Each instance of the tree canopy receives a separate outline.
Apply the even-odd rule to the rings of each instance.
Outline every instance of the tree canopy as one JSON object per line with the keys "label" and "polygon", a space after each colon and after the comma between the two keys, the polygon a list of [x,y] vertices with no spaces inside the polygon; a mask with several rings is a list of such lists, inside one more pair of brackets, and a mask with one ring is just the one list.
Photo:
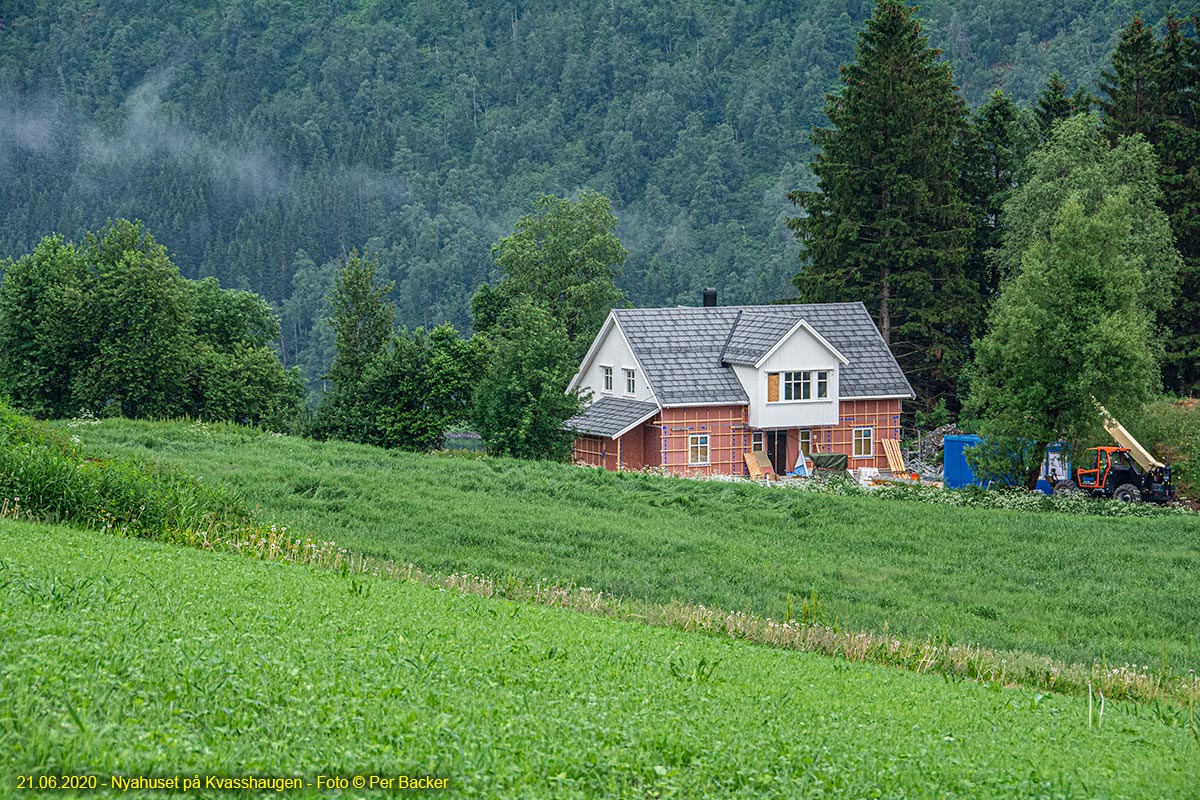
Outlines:
{"label": "tree canopy", "polygon": [[522,298],[541,306],[563,325],[574,357],[582,357],[612,307],[627,303],[628,296],[615,285],[627,253],[616,234],[616,220],[607,197],[594,192],[585,192],[576,200],[546,195],[537,200],[533,214],[523,216],[517,221],[514,233],[499,240],[492,251],[502,275],[501,280],[477,297],[475,329],[486,333],[505,307]]}
{"label": "tree canopy", "polygon": [[6,266],[0,284],[0,383],[20,408],[45,417],[63,417],[83,410],[134,417],[172,417],[186,414],[205,419],[288,426],[297,412],[302,392],[298,373],[285,370],[270,347],[280,329],[266,302],[249,292],[222,290],[214,279],[197,282],[182,279],[163,247],[141,224],[120,219],[75,246],[59,236],[46,237],[33,252]]}
{"label": "tree canopy", "polygon": [[1027,178],[1005,203],[1005,229],[1002,236],[1004,246],[995,253],[997,267],[1004,278],[1017,275],[1026,247],[1049,236],[1058,211],[1068,199],[1075,196],[1089,213],[1097,211],[1108,196],[1122,186],[1138,223],[1124,240],[1129,250],[1127,256],[1143,265],[1143,301],[1157,316],[1163,329],[1170,330],[1176,318],[1172,308],[1178,294],[1179,256],[1174,247],[1169,220],[1160,207],[1162,196],[1158,183],[1159,165],[1152,146],[1141,136],[1120,138],[1116,146],[1110,146],[1102,131],[1100,121],[1093,115],[1076,115],[1056,125],[1047,143],[1030,155],[1026,166]]}
{"label": "tree canopy", "polygon": [[1138,409],[1158,385],[1158,368],[1151,336],[1153,319],[1143,303],[1143,265],[1129,242],[1139,221],[1126,186],[1107,192],[1094,209],[1078,192],[1069,196],[1058,208],[1044,213],[1051,218],[1048,235],[1036,238],[1022,250],[1020,272],[1005,284],[989,316],[987,333],[978,344],[967,412],[983,419],[981,434],[1030,443],[1031,480],[1048,444],[1062,439],[1075,444],[1099,425],[1093,397],[1118,416]]}

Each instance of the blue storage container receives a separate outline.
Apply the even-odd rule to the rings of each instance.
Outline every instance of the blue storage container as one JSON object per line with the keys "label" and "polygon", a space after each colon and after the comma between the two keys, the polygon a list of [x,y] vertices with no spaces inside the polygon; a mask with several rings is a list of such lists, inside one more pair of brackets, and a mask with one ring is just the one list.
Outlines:
{"label": "blue storage container", "polygon": [[966,459],[965,452],[966,448],[977,445],[982,441],[980,436],[971,434],[963,435],[949,435],[944,438],[944,484],[946,488],[960,488],[970,485],[979,485]]}
{"label": "blue storage container", "polygon": [[[947,435],[944,440],[944,483],[946,488],[960,488],[970,485],[981,485],[968,464],[965,454],[967,448],[980,444],[982,440],[978,435]],[[1059,481],[1070,476],[1070,465],[1063,456],[1064,444],[1058,441],[1048,447],[1043,462],[1037,488],[1045,494],[1052,494],[1052,482],[1047,478],[1053,474]],[[1019,478],[1013,477],[1014,485],[1020,482]]]}

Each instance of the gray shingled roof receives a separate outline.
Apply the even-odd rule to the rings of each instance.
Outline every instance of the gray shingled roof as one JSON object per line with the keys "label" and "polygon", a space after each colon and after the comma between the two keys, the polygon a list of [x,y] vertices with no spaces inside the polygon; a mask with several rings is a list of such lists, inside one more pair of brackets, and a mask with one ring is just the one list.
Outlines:
{"label": "gray shingled roof", "polygon": [[911,387],[862,303],[834,303],[758,306],[691,307],[614,310],[617,320],[662,405],[713,403],[746,403],[748,399],[732,368],[721,363],[722,349],[726,363],[756,363],[801,318],[850,361],[840,368],[840,396],[846,399],[914,394]]}
{"label": "gray shingled roof", "polygon": [[578,431],[584,434],[608,437],[612,437],[630,427],[648,419],[660,410],[656,404],[621,398],[604,397],[597,400],[582,413],[567,420],[563,425],[565,429]]}

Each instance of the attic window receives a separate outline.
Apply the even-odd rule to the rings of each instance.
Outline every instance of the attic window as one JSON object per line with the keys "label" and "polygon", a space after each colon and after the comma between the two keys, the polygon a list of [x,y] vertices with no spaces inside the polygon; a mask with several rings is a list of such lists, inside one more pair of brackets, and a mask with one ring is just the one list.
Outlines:
{"label": "attic window", "polygon": [[624,370],[626,383],[626,394],[636,394],[636,374],[634,369],[627,369]]}
{"label": "attic window", "polygon": [[[783,401],[802,401],[827,399],[829,395],[829,370],[786,372],[782,373]],[[780,373],[769,373],[768,378],[768,402],[776,402],[780,400],[779,393]]]}
{"label": "attic window", "polygon": [[602,384],[604,392],[613,392],[614,383],[613,366],[601,366]]}

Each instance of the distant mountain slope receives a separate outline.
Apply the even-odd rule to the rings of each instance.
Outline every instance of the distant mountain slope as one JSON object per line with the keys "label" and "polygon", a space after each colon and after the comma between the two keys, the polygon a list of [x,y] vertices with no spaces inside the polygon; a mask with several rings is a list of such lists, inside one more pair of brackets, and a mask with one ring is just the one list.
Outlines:
{"label": "distant mountain slope", "polygon": [[[364,243],[381,252],[405,324],[468,323],[468,297],[492,268],[489,247],[542,192],[569,193],[585,186],[612,196],[630,256],[623,283],[636,303],[692,303],[701,285],[717,286],[724,302],[761,302],[789,294],[798,249],[781,220],[791,211],[783,192],[810,183],[808,131],[823,120],[823,94],[838,84],[838,66],[852,58],[855,33],[872,4],[854,1],[658,4],[647,0],[494,2],[326,0],[318,3],[129,1],[118,15],[91,0],[15,1],[0,5],[0,254],[21,255],[52,230],[74,237],[116,215],[143,219],[188,276],[217,275],[226,285],[255,289],[285,308],[284,358],[312,358],[312,318],[320,313],[325,261]],[[946,49],[968,101],[975,104],[997,85],[1027,100],[1055,68],[1074,84],[1093,84],[1120,27],[1140,8],[1156,26],[1171,3],[1079,0],[1056,3],[934,0],[922,7],[933,43]]]}

